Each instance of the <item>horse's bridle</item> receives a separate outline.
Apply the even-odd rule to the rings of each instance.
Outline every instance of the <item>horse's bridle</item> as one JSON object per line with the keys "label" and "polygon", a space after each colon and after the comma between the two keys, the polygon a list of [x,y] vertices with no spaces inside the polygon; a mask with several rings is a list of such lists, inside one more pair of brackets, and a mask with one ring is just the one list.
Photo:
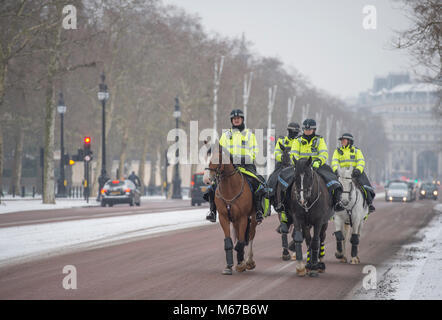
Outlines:
{"label": "horse's bridle", "polygon": [[[221,170],[221,165],[223,164],[217,164],[219,165],[215,168],[210,168],[208,167],[204,170],[215,171],[215,180],[218,187],[217,187],[216,191],[215,196],[221,199],[227,205],[225,206],[230,206],[234,201],[240,197],[243,192],[244,188],[244,181],[245,179],[243,174],[236,168],[230,172],[226,174],[222,171]],[[232,176],[237,173],[238,173],[240,174],[242,179],[241,188],[238,194],[236,195],[231,199],[225,199],[221,192],[221,183],[220,183],[224,177],[225,178]]]}
{"label": "horse's bridle", "polygon": [[[304,211],[308,213],[310,209],[314,206],[317,201],[319,200],[321,193],[319,186],[319,176],[320,175],[316,174],[316,178],[318,191],[318,194],[316,198],[310,205],[311,206],[307,206],[307,201],[306,204],[301,204],[297,196],[297,191],[301,192],[310,191],[313,189],[314,185],[314,183],[312,183],[312,185],[310,189],[308,190],[303,187],[303,188],[298,190],[296,184],[296,182],[293,184],[295,189],[295,195],[296,201],[299,206],[304,209]],[[315,173],[311,167],[310,169],[312,172],[312,176],[315,176]]]}

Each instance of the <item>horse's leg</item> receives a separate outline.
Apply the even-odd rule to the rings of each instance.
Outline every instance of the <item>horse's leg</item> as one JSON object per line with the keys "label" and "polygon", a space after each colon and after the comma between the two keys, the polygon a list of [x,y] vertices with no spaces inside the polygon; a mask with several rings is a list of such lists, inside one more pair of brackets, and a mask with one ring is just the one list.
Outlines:
{"label": "horse's leg", "polygon": [[335,257],[341,262],[345,263],[347,260],[345,254],[345,233],[344,229],[345,221],[340,213],[336,213],[334,219],[335,228],[336,230],[334,234],[336,239],[336,250]]}
{"label": "horse's leg", "polygon": [[226,255],[226,263],[227,263],[226,267],[222,272],[222,274],[227,275],[232,275],[232,268],[234,263],[233,260],[233,244],[232,240],[230,236],[230,223],[225,216],[226,215],[220,214],[219,217],[219,221],[224,232],[225,237],[224,242],[224,247]]}
{"label": "horse's leg", "polygon": [[357,211],[355,212],[353,221],[352,234],[350,239],[351,245],[352,243],[351,252],[351,258],[350,263],[353,264],[359,264],[360,260],[358,256],[358,249],[360,234],[363,222],[363,218],[365,215],[363,208],[356,208]]}
{"label": "horse's leg", "polygon": [[303,234],[300,223],[295,219],[294,220],[293,239],[293,243],[289,247],[293,249],[294,249],[296,257],[296,274],[299,276],[305,276],[306,272],[305,265],[303,262],[302,245],[303,240],[304,240]]}
{"label": "horse's leg", "polygon": [[304,237],[307,249],[306,264],[306,271],[309,272],[310,263],[311,259],[311,243],[312,239],[310,231],[310,228],[304,225],[302,230],[303,232],[303,237]]}
{"label": "horse's leg", "polygon": [[249,241],[248,253],[248,257],[246,262],[247,270],[251,270],[255,268],[256,267],[256,263],[253,259],[253,242],[256,232],[256,228],[257,224],[255,216],[256,216],[256,213],[252,213],[252,219],[250,224]]}
{"label": "horse's leg", "polygon": [[309,275],[313,277],[319,276],[318,275],[318,264],[319,252],[320,238],[320,234],[322,226],[322,225],[318,223],[313,226],[313,235],[310,247],[310,253],[311,251],[310,258],[310,270]]}
{"label": "horse's leg", "polygon": [[318,271],[321,273],[325,272],[325,263],[322,261],[324,261],[325,253],[325,244],[326,232],[328,225],[328,223],[326,223],[322,225],[320,233],[320,247],[319,258]]}
{"label": "horse's leg", "polygon": [[241,272],[245,271],[246,269],[246,264],[244,260],[244,250],[246,242],[245,241],[245,235],[247,226],[248,216],[244,216],[239,219],[239,221],[237,227],[237,232],[238,240],[235,246],[235,250],[237,251],[237,262],[236,271]]}

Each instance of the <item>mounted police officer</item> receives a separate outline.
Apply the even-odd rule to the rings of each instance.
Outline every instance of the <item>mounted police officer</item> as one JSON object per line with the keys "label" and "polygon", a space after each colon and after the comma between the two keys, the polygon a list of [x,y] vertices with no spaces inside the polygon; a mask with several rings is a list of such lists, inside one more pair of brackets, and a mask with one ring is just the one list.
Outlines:
{"label": "mounted police officer", "polygon": [[[267,184],[271,191],[270,194],[271,203],[272,203],[276,211],[281,215],[283,220],[287,220],[283,211],[282,203],[282,199],[283,195],[277,196],[276,193],[278,181],[278,177],[281,172],[283,168],[282,158],[283,156],[283,151],[281,150],[281,146],[286,149],[290,152],[293,141],[298,137],[300,130],[300,124],[292,122],[287,127],[288,134],[284,137],[280,137],[275,145],[275,149],[274,154],[276,162],[275,169],[271,175],[269,176]],[[279,225],[278,228],[279,231]]]}
{"label": "mounted police officer", "polygon": [[[245,127],[244,118],[244,113],[239,109],[234,109],[230,114],[232,128],[222,134],[219,143],[222,147],[229,151],[235,167],[246,169],[241,171],[251,186],[256,212],[256,218],[258,223],[262,222],[263,218],[263,211],[261,203],[265,190],[265,180],[256,173],[256,167],[254,163],[257,154],[259,150],[254,133]],[[215,195],[216,185],[212,184],[205,195],[205,199],[210,202],[210,212],[205,218],[212,222],[216,222],[216,208],[214,200]]]}
{"label": "mounted police officer", "polygon": [[338,180],[338,177],[326,163],[328,159],[328,149],[325,141],[323,137],[316,134],[316,122],[313,118],[304,120],[302,128],[303,134],[293,141],[291,150],[292,156],[296,159],[312,157],[312,166],[325,182],[329,191],[332,195],[333,203],[333,207],[335,211],[341,211],[343,208],[340,199],[342,192],[342,187]]}
{"label": "mounted police officer", "polygon": [[354,139],[352,134],[348,133],[344,133],[339,139],[341,143],[341,147],[337,148],[334,152],[332,160],[332,168],[335,173],[339,167],[353,167],[352,177],[356,180],[360,187],[366,190],[365,191],[367,204],[369,207],[369,213],[375,211],[375,208],[372,203],[373,199],[375,196],[374,190],[370,183],[366,174],[364,170],[365,168],[365,162],[364,157],[362,151],[358,148],[354,146]]}

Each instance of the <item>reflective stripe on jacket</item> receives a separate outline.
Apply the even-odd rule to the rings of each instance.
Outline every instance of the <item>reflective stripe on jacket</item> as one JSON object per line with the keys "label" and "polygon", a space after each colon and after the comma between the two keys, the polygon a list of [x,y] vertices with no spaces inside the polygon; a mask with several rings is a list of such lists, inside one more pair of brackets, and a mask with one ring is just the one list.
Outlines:
{"label": "reflective stripe on jacket", "polygon": [[353,167],[358,169],[362,173],[365,167],[365,162],[364,157],[360,149],[353,146],[348,146],[344,147],[337,148],[334,152],[331,165],[334,172],[339,167]]}
{"label": "reflective stripe on jacket", "polygon": [[303,137],[302,136],[294,140],[292,144],[292,155],[297,161],[301,158],[307,158],[311,156],[313,161],[317,159],[321,161],[321,166],[325,164],[328,159],[328,150],[327,146],[323,137],[317,135],[310,140],[310,142]]}
{"label": "reflective stripe on jacket", "polygon": [[224,132],[221,137],[219,142],[222,147],[229,151],[232,156],[248,157],[253,161],[254,161],[259,150],[257,145],[255,136],[249,129],[245,129],[241,132],[237,129],[230,129]]}
{"label": "reflective stripe on jacket", "polygon": [[282,160],[282,156],[283,152],[280,147],[279,143],[280,143],[286,148],[290,148],[289,154],[291,155],[292,153],[291,149],[293,142],[296,138],[291,139],[287,136],[283,138],[279,138],[276,144],[274,153],[275,157],[275,159],[277,162],[281,162]]}

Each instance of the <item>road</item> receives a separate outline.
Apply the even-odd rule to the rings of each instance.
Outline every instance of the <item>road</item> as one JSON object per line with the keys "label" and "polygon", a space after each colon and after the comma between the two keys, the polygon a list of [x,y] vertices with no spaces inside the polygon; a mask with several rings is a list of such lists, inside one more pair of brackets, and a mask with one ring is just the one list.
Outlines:
{"label": "road", "polygon": [[[330,222],[327,234],[325,263],[327,270],[317,278],[306,277],[302,278],[295,276],[295,265],[293,261],[281,261],[280,235],[275,232],[277,217],[273,215],[265,220],[258,228],[254,248],[254,255],[257,266],[255,270],[227,276],[220,274],[225,265],[223,234],[218,223],[212,225],[164,233],[162,235],[95,249],[42,259],[0,269],[0,299],[234,299],[343,299],[364,277],[362,270],[365,265],[379,265],[386,260],[404,244],[413,240],[413,235],[430,221],[434,215],[433,208],[436,202],[427,200],[410,203],[387,203],[381,199],[374,201],[377,211],[371,215],[365,225],[359,248],[360,265],[341,264],[334,258],[335,244],[332,234],[334,227]],[[82,219],[90,215],[117,214],[119,210],[131,215],[129,207],[62,210],[66,217]],[[17,214],[17,219],[10,217],[0,217],[0,225],[7,223],[42,223],[41,220],[58,218],[61,212],[39,213],[32,222],[29,213]],[[77,290],[65,290],[62,285],[64,277],[63,268],[67,265],[75,266],[77,273]],[[165,203],[158,207],[165,208]],[[168,204],[173,207],[173,202]]]}

